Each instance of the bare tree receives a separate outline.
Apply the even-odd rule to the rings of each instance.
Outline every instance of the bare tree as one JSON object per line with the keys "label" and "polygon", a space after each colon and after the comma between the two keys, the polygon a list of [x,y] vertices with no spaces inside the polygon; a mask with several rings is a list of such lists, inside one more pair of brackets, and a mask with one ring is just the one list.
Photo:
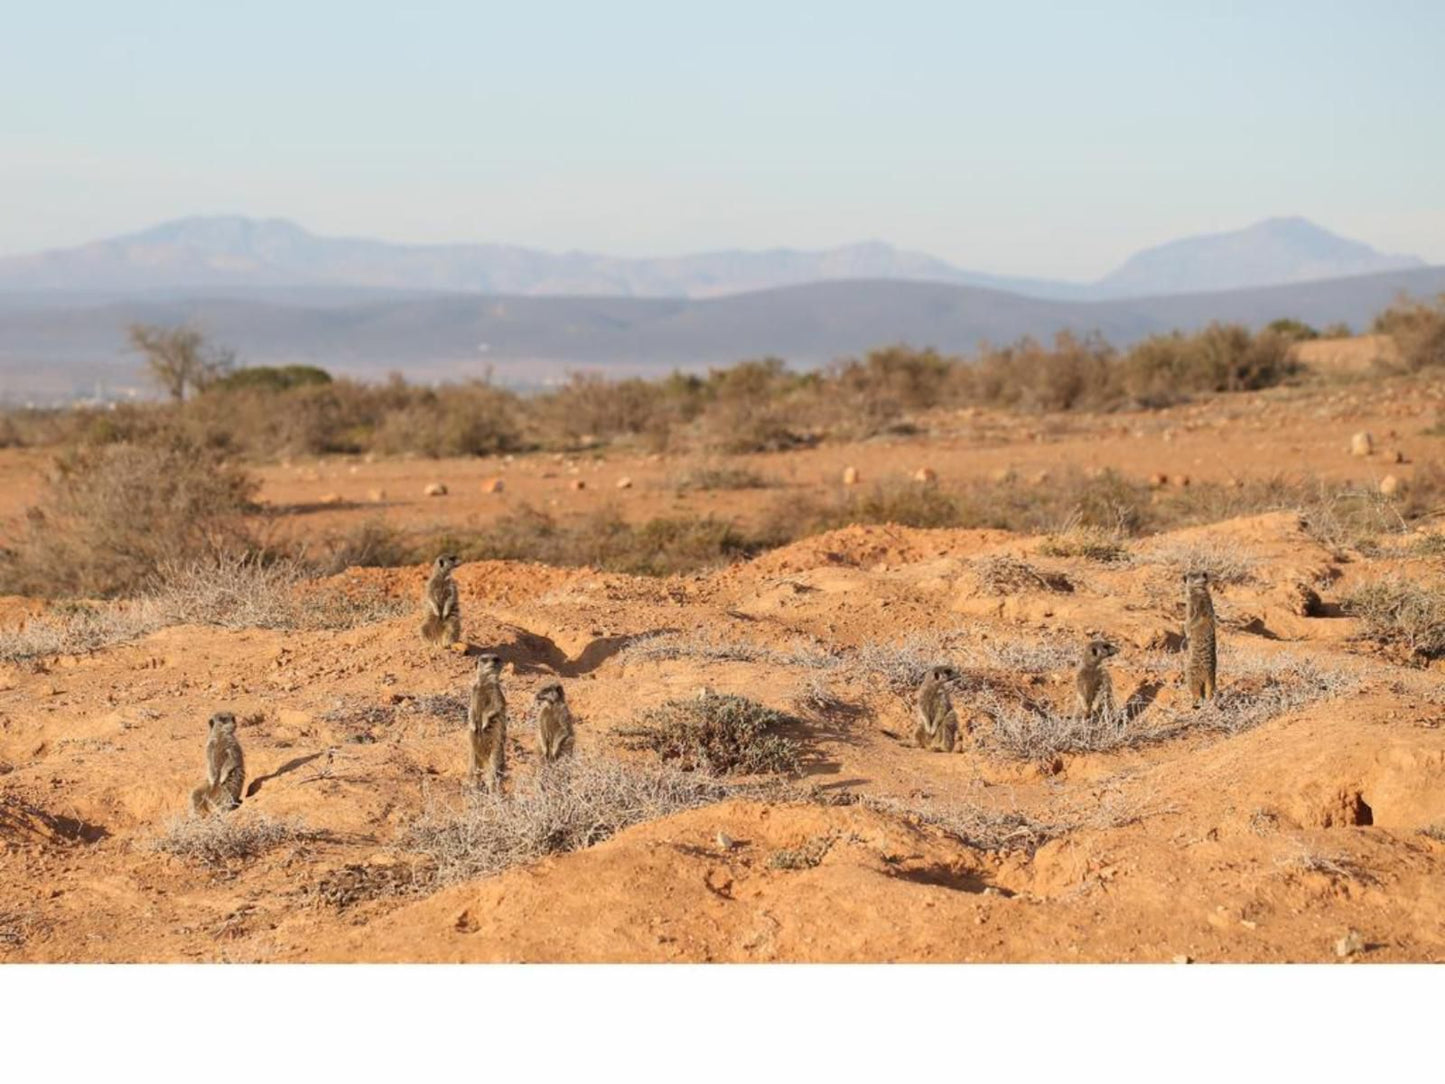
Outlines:
{"label": "bare tree", "polygon": [[177,401],[185,400],[188,391],[201,391],[232,371],[236,359],[234,351],[208,343],[201,331],[185,325],[170,327],[155,325],[132,324],[127,331],[132,349],[144,355],[149,374]]}

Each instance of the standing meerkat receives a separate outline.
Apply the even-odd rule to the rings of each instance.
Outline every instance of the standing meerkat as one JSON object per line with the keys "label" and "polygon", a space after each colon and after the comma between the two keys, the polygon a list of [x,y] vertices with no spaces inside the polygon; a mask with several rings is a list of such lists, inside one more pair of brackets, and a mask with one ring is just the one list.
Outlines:
{"label": "standing meerkat", "polygon": [[952,752],[955,747],[958,729],[957,718],[947,691],[947,684],[958,677],[957,671],[951,666],[935,666],[929,670],[918,692],[915,708],[915,742],[919,747],[935,751]]}
{"label": "standing meerkat", "polygon": [[452,575],[453,570],[462,563],[456,555],[444,554],[436,558],[423,595],[425,618],[421,628],[422,637],[431,642],[456,643],[461,640],[461,622],[459,610],[459,592]]}
{"label": "standing meerkat", "polygon": [[476,674],[471,687],[467,719],[470,752],[469,775],[473,784],[483,786],[490,792],[496,793],[500,788],[505,765],[506,706],[500,680],[503,662],[495,653],[483,653],[478,659]]}
{"label": "standing meerkat", "polygon": [[1091,640],[1085,646],[1076,678],[1076,703],[1082,719],[1089,720],[1101,715],[1106,721],[1115,718],[1116,713],[1112,681],[1104,664],[1107,659],[1118,653],[1118,647],[1104,640]]}
{"label": "standing meerkat", "polygon": [[535,715],[539,751],[544,761],[551,762],[573,754],[575,745],[575,731],[572,717],[565,699],[563,687],[559,682],[550,681],[541,686],[535,696]]}
{"label": "standing meerkat", "polygon": [[1185,666],[1185,684],[1196,708],[1202,700],[1213,700],[1215,696],[1217,661],[1216,624],[1207,571],[1188,572],[1183,577],[1186,589],[1185,635],[1187,643],[1187,654]]}
{"label": "standing meerkat", "polygon": [[240,744],[236,736],[236,718],[231,712],[220,712],[211,716],[208,723],[209,733],[206,748],[207,782],[193,791],[191,797],[192,811],[198,815],[228,811],[240,804],[245,778],[244,760]]}

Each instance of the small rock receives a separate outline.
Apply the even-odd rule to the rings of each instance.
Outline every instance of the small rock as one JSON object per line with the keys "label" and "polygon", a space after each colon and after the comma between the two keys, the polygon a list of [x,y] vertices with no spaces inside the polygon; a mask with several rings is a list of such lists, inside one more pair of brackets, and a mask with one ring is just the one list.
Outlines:
{"label": "small rock", "polygon": [[860,474],[857,468],[853,466],[847,466],[843,472],[842,481],[845,486],[852,486],[860,483]]}
{"label": "small rock", "polygon": [[1335,941],[1334,950],[1337,957],[1343,958],[1351,956],[1363,951],[1365,946],[1363,939],[1357,930],[1349,929],[1346,934]]}
{"label": "small rock", "polygon": [[586,483],[584,479],[576,478],[569,483],[571,490],[580,491],[586,489]]}
{"label": "small rock", "polygon": [[1031,484],[1038,486],[1046,485],[1051,481],[1052,477],[1051,473],[1047,470],[1041,470],[1034,473],[1030,479]]}
{"label": "small rock", "polygon": [[370,489],[367,494],[368,501],[375,503],[384,502],[387,498],[387,492],[383,489]]}
{"label": "small rock", "polygon": [[1387,474],[1380,481],[1378,487],[1380,494],[1384,496],[1393,496],[1397,494],[1400,488],[1400,481],[1394,474]]}
{"label": "small rock", "polygon": [[719,848],[726,851],[733,849],[736,845],[736,841],[724,832],[718,831],[716,835],[716,841]]}
{"label": "small rock", "polygon": [[1188,487],[1191,483],[1190,475],[1184,474],[1175,474],[1170,479],[1171,485],[1181,488]]}
{"label": "small rock", "polygon": [[504,492],[505,488],[504,480],[498,477],[492,477],[483,481],[481,485],[481,489],[483,493],[499,493]]}
{"label": "small rock", "polygon": [[935,483],[937,480],[937,475],[936,471],[929,467],[921,467],[914,473],[913,478],[916,482],[927,484]]}
{"label": "small rock", "polygon": [[445,484],[439,482],[435,482],[427,485],[424,489],[424,495],[428,497],[434,497],[446,495],[448,490]]}
{"label": "small rock", "polygon": [[634,483],[630,476],[625,476],[618,479],[616,483],[616,488],[621,489],[631,489]]}
{"label": "small rock", "polygon": [[1367,431],[1362,431],[1354,434],[1351,439],[1350,452],[1353,456],[1362,457],[1372,455],[1374,448],[1374,439],[1371,433]]}
{"label": "small rock", "polygon": [[1156,488],[1164,487],[1168,484],[1169,478],[1167,474],[1160,472],[1156,472],[1150,475],[1149,482],[1150,486]]}
{"label": "small rock", "polygon": [[1388,457],[1390,461],[1397,465],[1407,463],[1406,455],[1400,450],[1394,450]]}
{"label": "small rock", "polygon": [[1172,957],[1172,962],[1176,964],[1191,964],[1193,961],[1191,957],[1187,955],[1181,954]]}
{"label": "small rock", "polygon": [[342,498],[339,494],[333,493],[327,493],[322,495],[318,498],[317,503],[323,505],[335,505],[342,503]]}

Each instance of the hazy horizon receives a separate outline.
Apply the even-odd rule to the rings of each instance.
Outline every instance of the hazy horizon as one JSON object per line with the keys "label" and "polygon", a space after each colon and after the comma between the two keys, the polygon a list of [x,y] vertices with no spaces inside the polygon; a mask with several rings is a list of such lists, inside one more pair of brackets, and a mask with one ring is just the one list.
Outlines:
{"label": "hazy horizon", "polygon": [[987,273],[1092,281],[1141,248],[1187,236],[1233,230],[1268,217],[1300,215],[1380,249],[1445,264],[1445,152],[1430,138],[1445,81],[1432,53],[1445,28],[1445,10],[1423,2],[1394,5],[1389,21],[1353,5],[1281,3],[1259,13],[1175,12],[1115,2],[1105,12],[964,10],[954,5],[788,7],[741,4],[708,14],[649,4],[488,10],[447,2],[399,11],[375,4],[284,6],[264,1],[235,11],[174,9],[157,3],[20,10],[0,48],[9,107],[0,119],[0,197],[11,212],[0,225],[0,256],[75,245],[193,214],[288,218],[319,234],[417,243],[489,242],[637,258],[732,249],[823,249],[875,239]]}

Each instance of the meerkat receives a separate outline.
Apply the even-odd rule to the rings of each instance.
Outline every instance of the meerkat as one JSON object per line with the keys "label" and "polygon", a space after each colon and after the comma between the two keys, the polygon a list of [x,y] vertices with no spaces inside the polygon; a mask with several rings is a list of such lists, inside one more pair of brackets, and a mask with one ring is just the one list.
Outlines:
{"label": "meerkat", "polygon": [[207,782],[193,791],[191,797],[192,810],[198,815],[228,811],[240,804],[245,778],[244,760],[240,744],[236,736],[236,719],[233,713],[221,712],[211,716],[208,723],[209,733],[206,748]]}
{"label": "meerkat", "polygon": [[536,693],[535,704],[538,749],[544,761],[551,762],[573,754],[575,745],[575,734],[573,720],[565,699],[563,687],[559,682],[551,681],[543,685]]}
{"label": "meerkat", "polygon": [[1186,645],[1185,684],[1196,708],[1202,700],[1214,700],[1216,687],[1216,624],[1207,571],[1188,572],[1183,577],[1186,589],[1186,607],[1185,630]]}
{"label": "meerkat", "polygon": [[1076,695],[1077,707],[1083,719],[1090,720],[1100,715],[1106,720],[1115,717],[1115,705],[1111,678],[1104,664],[1107,659],[1119,652],[1116,646],[1104,640],[1092,640],[1086,644],[1076,678]]}
{"label": "meerkat", "polygon": [[955,747],[958,729],[957,717],[947,692],[947,683],[957,678],[957,671],[948,666],[936,666],[929,670],[919,690],[915,707],[915,742],[919,747],[935,751],[952,752]]}
{"label": "meerkat", "polygon": [[490,792],[496,793],[500,787],[505,765],[506,706],[500,680],[503,662],[495,653],[485,653],[479,657],[475,678],[471,686],[467,720],[470,751],[470,779],[474,785],[484,786]]}
{"label": "meerkat", "polygon": [[423,596],[425,615],[420,634],[428,641],[452,644],[461,641],[461,625],[458,589],[451,572],[462,563],[456,555],[442,554],[435,559],[431,575],[427,582]]}

